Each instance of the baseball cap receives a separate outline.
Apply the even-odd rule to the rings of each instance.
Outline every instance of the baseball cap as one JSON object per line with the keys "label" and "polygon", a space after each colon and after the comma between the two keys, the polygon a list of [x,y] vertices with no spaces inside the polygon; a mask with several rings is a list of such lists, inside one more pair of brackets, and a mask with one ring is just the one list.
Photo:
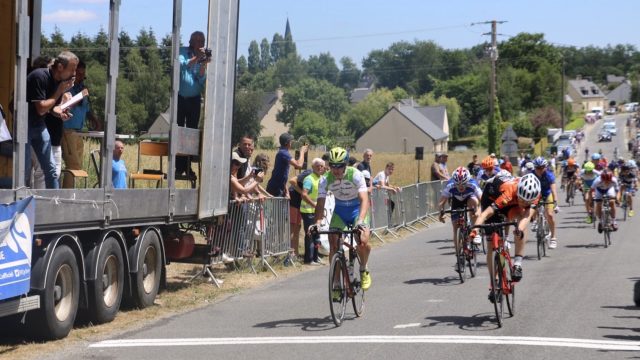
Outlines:
{"label": "baseball cap", "polygon": [[279,138],[279,142],[281,146],[284,146],[292,140],[293,140],[293,136],[291,134],[287,133],[282,133]]}
{"label": "baseball cap", "polygon": [[248,160],[246,158],[242,158],[236,151],[232,152],[232,160],[240,163],[244,163]]}

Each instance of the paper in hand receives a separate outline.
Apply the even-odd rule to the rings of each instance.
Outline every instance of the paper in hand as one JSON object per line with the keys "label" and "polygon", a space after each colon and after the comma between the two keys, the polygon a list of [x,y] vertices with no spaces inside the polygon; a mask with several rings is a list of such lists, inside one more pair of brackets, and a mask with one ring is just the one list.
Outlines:
{"label": "paper in hand", "polygon": [[61,111],[63,111],[68,108],[80,102],[84,97],[84,92],[79,92],[79,93],[75,95],[70,99],[66,102],[60,105]]}

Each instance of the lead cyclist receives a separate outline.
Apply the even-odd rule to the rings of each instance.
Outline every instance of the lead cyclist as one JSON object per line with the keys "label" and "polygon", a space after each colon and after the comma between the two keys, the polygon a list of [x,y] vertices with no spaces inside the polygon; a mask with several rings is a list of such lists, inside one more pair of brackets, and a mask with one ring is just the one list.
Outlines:
{"label": "lead cyclist", "polygon": [[[318,228],[324,215],[324,208],[327,191],[332,192],[335,198],[335,206],[330,225],[331,229],[345,230],[348,225],[359,230],[359,234],[356,235],[357,249],[360,259],[361,286],[363,290],[368,290],[372,282],[370,273],[367,265],[371,247],[369,242],[370,234],[368,216],[369,204],[368,191],[363,174],[354,167],[346,166],[349,158],[347,151],[343,148],[337,147],[331,149],[329,155],[329,170],[320,180],[315,212],[315,222],[314,229],[309,228],[310,232]],[[329,234],[330,251],[329,258],[331,259],[337,250],[339,235]]]}

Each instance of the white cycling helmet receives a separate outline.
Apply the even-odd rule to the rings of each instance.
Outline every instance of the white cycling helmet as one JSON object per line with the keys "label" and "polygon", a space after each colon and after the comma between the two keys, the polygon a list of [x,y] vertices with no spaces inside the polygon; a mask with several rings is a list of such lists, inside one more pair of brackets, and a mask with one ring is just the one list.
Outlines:
{"label": "white cycling helmet", "polygon": [[536,199],[540,195],[541,191],[541,185],[539,180],[532,172],[521,177],[518,184],[517,190],[517,194],[520,199],[527,202],[530,202]]}
{"label": "white cycling helmet", "polygon": [[452,175],[452,178],[455,185],[463,185],[467,184],[470,180],[470,174],[467,168],[461,166],[456,169]]}

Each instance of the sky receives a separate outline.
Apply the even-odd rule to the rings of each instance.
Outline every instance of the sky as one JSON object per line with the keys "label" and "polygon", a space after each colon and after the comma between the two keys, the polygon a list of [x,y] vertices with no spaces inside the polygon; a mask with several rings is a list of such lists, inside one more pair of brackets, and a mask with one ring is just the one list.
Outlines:
{"label": "sky", "polygon": [[[285,25],[288,17],[298,52],[303,58],[328,52],[338,61],[346,55],[359,65],[371,50],[385,49],[395,42],[432,41],[446,49],[467,48],[490,41],[490,37],[482,34],[490,32],[491,26],[482,22],[494,20],[505,22],[498,25],[498,41],[505,41],[521,32],[544,33],[546,41],[553,44],[581,47],[592,45],[599,47],[621,44],[630,44],[640,49],[637,17],[640,12],[640,0],[617,0],[614,7],[609,9],[603,0],[580,0],[572,1],[550,0],[293,0],[240,0],[238,55],[246,54],[250,41],[266,38],[271,42],[274,32],[284,35]],[[43,0],[43,32],[49,36],[57,26],[68,39],[79,31],[93,37],[101,27],[108,30],[109,0]],[[121,0],[120,30],[126,30],[133,39],[142,28],[153,28],[158,40],[171,31],[172,19],[172,0]],[[182,40],[187,44],[189,34],[196,30],[207,30],[207,0],[183,0]]]}

